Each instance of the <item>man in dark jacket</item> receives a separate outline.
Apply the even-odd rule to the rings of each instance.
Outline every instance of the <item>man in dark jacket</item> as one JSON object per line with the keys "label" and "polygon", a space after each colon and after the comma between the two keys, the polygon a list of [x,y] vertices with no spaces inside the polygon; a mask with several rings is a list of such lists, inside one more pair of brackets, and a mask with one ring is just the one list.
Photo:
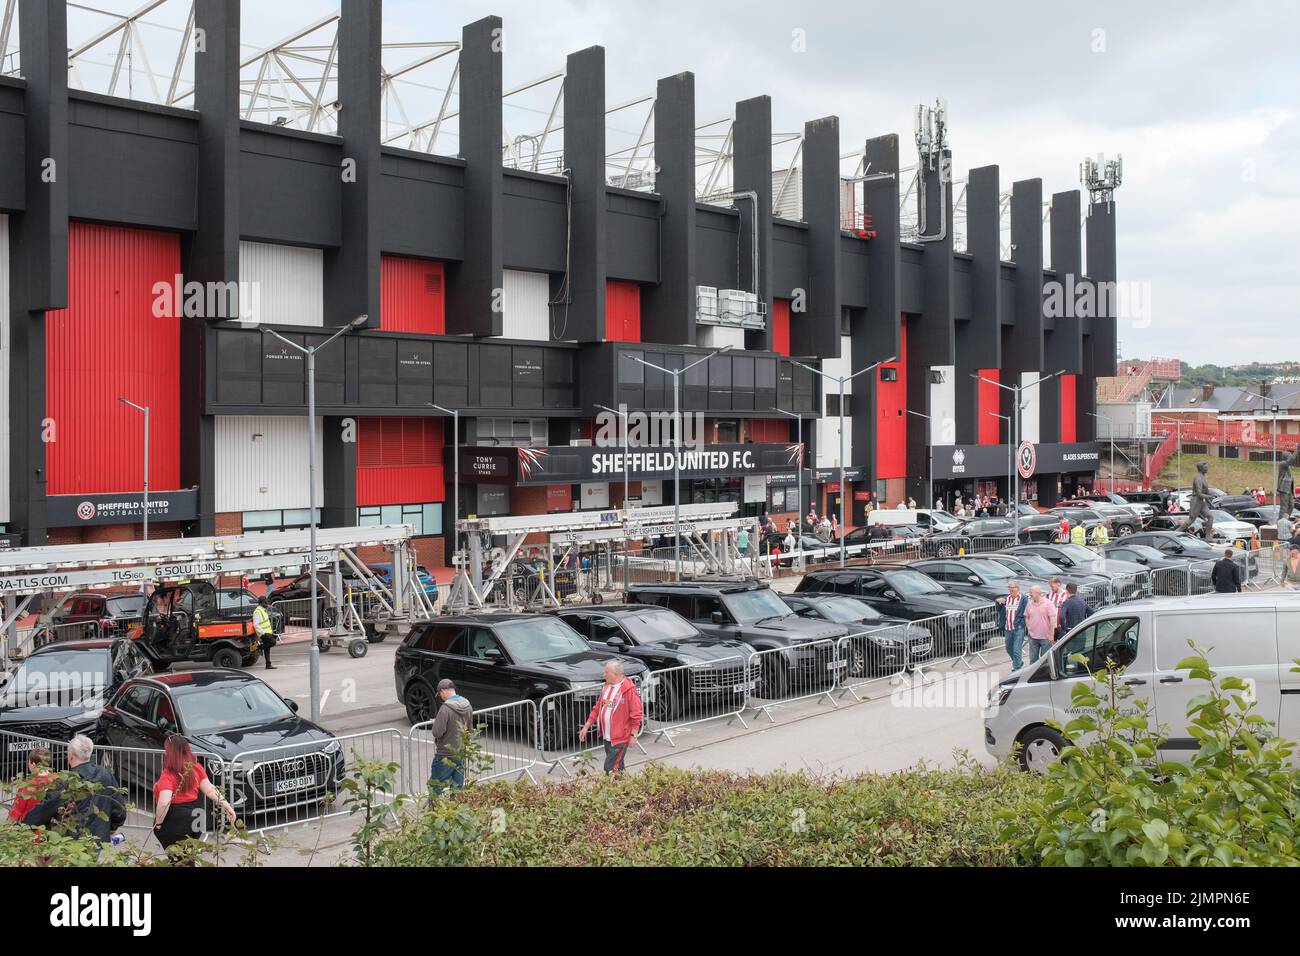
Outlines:
{"label": "man in dark jacket", "polygon": [[1211,580],[1216,592],[1221,593],[1233,593],[1242,591],[1241,572],[1237,564],[1233,559],[1234,551],[1230,548],[1225,550],[1224,557],[1215,563],[1212,572]]}
{"label": "man in dark jacket", "polygon": [[1062,604],[1060,609],[1061,631],[1064,635],[1092,614],[1092,610],[1078,593],[1078,585],[1072,582],[1066,585],[1067,598]]}
{"label": "man in dark jacket", "polygon": [[442,702],[433,721],[431,733],[435,740],[436,749],[430,772],[430,790],[433,795],[437,795],[449,788],[458,789],[464,786],[463,745],[465,732],[472,727],[473,712],[469,701],[459,695],[453,682],[449,679],[442,679],[438,685],[438,693]]}
{"label": "man in dark jacket", "polygon": [[69,769],[88,785],[95,787],[95,792],[64,797],[65,786],[60,782],[52,785],[42,801],[29,814],[23,822],[32,827],[64,824],[68,836],[90,836],[103,843],[125,824],[127,818],[124,795],[120,790],[118,782],[110,770],[92,761],[94,744],[87,736],[77,735],[68,743],[67,756]]}

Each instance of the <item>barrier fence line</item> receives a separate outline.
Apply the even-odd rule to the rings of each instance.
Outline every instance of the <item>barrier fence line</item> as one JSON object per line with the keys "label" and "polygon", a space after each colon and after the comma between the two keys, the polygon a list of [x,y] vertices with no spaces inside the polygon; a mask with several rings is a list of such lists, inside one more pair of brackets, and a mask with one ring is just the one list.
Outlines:
{"label": "barrier fence line", "polygon": [[541,756],[537,738],[537,704],[531,700],[523,700],[473,712],[471,741],[454,740],[450,742],[450,759],[439,757],[437,744],[431,733],[433,720],[414,725],[407,736],[404,782],[407,793],[421,793],[428,789],[432,780],[435,759],[444,760],[462,773],[465,783],[480,782],[514,776],[516,780],[526,777],[533,783],[538,782],[532,771],[538,764]]}
{"label": "barrier fence line", "polygon": [[864,701],[859,689],[879,684],[905,682],[909,673],[916,672],[931,659],[935,640],[925,622],[934,618],[893,625],[887,625],[839,638],[836,655],[848,665],[840,671],[837,696],[852,695],[857,702]]}
{"label": "barrier fence line", "polygon": [[[537,723],[536,738],[538,742],[539,764],[546,764],[548,775],[559,769],[573,776],[566,762],[584,754],[592,754],[604,747],[598,726],[594,724],[589,728],[585,740],[579,740],[580,731],[594,707],[601,691],[602,683],[594,682],[591,686],[575,688],[547,695],[537,702]],[[647,700],[644,677],[632,677],[642,700],[643,710],[652,705],[654,699]],[[633,739],[642,755],[649,755],[639,738]]]}
{"label": "barrier fence line", "polygon": [[755,715],[762,714],[775,724],[773,709],[799,701],[824,698],[835,707],[839,706],[834,694],[839,672],[848,664],[837,655],[838,637],[794,643],[790,646],[760,650],[756,654],[759,677],[748,705]]}
{"label": "barrier fence line", "polygon": [[743,716],[750,695],[760,680],[760,655],[756,652],[745,656],[738,655],[704,663],[678,666],[651,671],[645,678],[645,729],[656,735],[653,742],[663,741],[675,747],[675,736],[698,724],[725,718],[729,724],[736,721],[748,728]]}

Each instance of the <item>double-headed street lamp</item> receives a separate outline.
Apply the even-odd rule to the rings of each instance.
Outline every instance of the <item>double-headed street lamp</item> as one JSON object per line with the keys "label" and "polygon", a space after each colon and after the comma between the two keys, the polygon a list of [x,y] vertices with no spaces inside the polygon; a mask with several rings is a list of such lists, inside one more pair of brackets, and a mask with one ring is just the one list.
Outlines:
{"label": "double-headed street lamp", "polygon": [[840,567],[844,567],[846,562],[845,498],[846,476],[844,438],[845,430],[845,385],[854,379],[872,371],[881,365],[896,361],[897,355],[878,361],[856,372],[846,376],[834,376],[820,369],[792,360],[792,364],[797,365],[820,376],[825,380],[837,383],[839,396],[839,460],[840,486],[839,491],[840,503],[839,514],[840,536]]}
{"label": "double-headed street lamp", "polygon": [[[626,404],[621,404],[618,410],[602,404],[597,403],[594,407],[603,411],[619,416],[622,422],[622,467],[624,488],[622,510],[627,513],[630,487],[630,471],[628,454],[629,448],[629,414]],[[624,592],[628,590],[630,578],[630,542],[626,540],[626,533],[623,547],[624,555]]]}
{"label": "double-headed street lamp", "polygon": [[[801,569],[804,565],[803,552],[803,543],[802,484],[804,452],[802,422],[803,414],[792,412],[773,406],[771,410],[797,420],[797,430],[798,454],[796,477],[796,526],[798,530],[796,547],[798,564]],[[841,525],[841,536],[844,533]],[[759,550],[756,543],[756,551]]]}
{"label": "double-headed street lamp", "polygon": [[[1278,417],[1281,411],[1279,403],[1261,394],[1252,392],[1248,390],[1243,390],[1246,394],[1259,399],[1263,402],[1271,402],[1273,453],[1273,484],[1272,493],[1276,500],[1277,495],[1278,461]],[[1279,514],[1281,514],[1281,503],[1279,499]]]}
{"label": "double-headed street lamp", "polygon": [[1104,420],[1107,424],[1109,444],[1110,444],[1110,469],[1111,491],[1112,495],[1116,493],[1115,457],[1115,451],[1113,421],[1110,416],[1103,414],[1091,412],[1086,412],[1087,415],[1095,419]]}
{"label": "double-headed street lamp", "polygon": [[309,675],[311,720],[320,721],[320,652],[317,639],[318,623],[318,590],[316,556],[316,536],[317,528],[315,482],[315,417],[315,354],[344,334],[358,330],[368,324],[369,316],[362,313],[321,343],[313,346],[304,346],[292,341],[273,329],[263,328],[262,332],[273,336],[289,347],[306,356],[308,399],[307,409],[308,427],[309,522],[310,628]]}
{"label": "double-headed street lamp", "polygon": [[117,397],[118,402],[143,413],[143,509],[143,540],[148,542],[149,502],[149,450],[150,428],[150,407],[146,405],[140,405],[122,397]]}
{"label": "double-headed street lamp", "polygon": [[628,352],[621,353],[624,357],[632,360],[646,367],[654,369],[672,377],[673,382],[674,442],[674,529],[675,581],[681,581],[681,562],[680,481],[680,458],[682,425],[680,410],[680,381],[683,374],[721,353],[730,349],[729,345],[709,353],[681,369],[668,369],[645,360]]}
{"label": "double-headed street lamp", "polygon": [[[1064,368],[1048,375],[1041,377],[1030,383],[1011,386],[996,380],[986,378],[976,373],[971,373],[971,377],[983,382],[996,386],[1013,394],[1014,398],[1014,433],[1011,443],[1014,448],[1018,449],[1021,441],[1020,432],[1021,411],[1023,407],[1021,396],[1023,391],[1030,389],[1066,373]],[[1014,481],[1014,489],[1008,489],[1012,492],[1012,504],[1014,511],[1014,532],[1018,541],[1019,533],[1020,484],[1018,478],[1019,472],[1018,468],[1013,470],[1011,476]]]}

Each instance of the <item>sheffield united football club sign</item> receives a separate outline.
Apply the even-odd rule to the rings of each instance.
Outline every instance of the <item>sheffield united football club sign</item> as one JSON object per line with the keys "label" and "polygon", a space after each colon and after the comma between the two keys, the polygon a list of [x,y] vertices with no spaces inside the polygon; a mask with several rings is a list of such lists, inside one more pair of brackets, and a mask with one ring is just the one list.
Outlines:
{"label": "sheffield united football club sign", "polygon": [[1033,477],[1037,462],[1037,455],[1035,446],[1027,440],[1021,443],[1017,451],[1016,459],[1018,472],[1021,478],[1026,479]]}

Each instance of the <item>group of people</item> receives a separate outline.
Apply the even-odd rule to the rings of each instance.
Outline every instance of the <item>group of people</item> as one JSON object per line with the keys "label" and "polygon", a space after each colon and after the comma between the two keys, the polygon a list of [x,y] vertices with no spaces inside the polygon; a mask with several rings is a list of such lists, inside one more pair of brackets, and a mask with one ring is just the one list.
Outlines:
{"label": "group of people", "polygon": [[[964,500],[962,495],[959,491],[954,497],[953,506],[950,513],[957,517],[987,518],[999,516],[1004,513],[1005,507],[996,495],[989,495],[985,496],[977,493],[968,501]],[[934,504],[935,510],[945,510],[942,498],[937,498]]]}
{"label": "group of people", "polygon": [[[40,832],[57,826],[68,837],[88,837],[102,844],[114,841],[127,818],[125,792],[110,769],[94,760],[94,742],[85,735],[75,735],[67,745],[68,773],[78,778],[79,784],[55,773],[49,748],[36,746],[28,754],[27,775],[19,787],[6,822],[26,826]],[[162,768],[152,787],[154,802],[153,834],[165,852],[186,839],[200,837],[206,828],[206,810],[199,798],[204,797],[233,824],[237,817],[231,804],[211,782],[185,736],[174,734],[167,736],[162,754]]]}
{"label": "group of people", "polygon": [[1029,649],[1029,664],[1036,662],[1066,633],[1091,615],[1092,610],[1078,593],[1078,586],[1073,582],[1064,585],[1058,577],[1053,576],[1049,581],[1049,590],[1045,595],[1038,583],[1029,587],[1027,596],[1023,595],[1019,581],[1010,581],[1007,596],[997,598],[1005,636],[1005,647],[1014,671],[1024,666],[1024,650],[1027,642]]}

